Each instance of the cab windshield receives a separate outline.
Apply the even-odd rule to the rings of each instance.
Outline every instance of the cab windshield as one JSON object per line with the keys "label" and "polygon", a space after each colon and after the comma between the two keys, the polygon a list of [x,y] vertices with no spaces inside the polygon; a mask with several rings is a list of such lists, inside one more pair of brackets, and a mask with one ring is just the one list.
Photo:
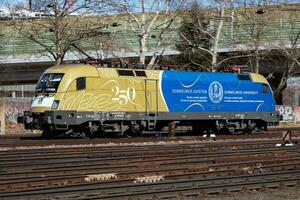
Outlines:
{"label": "cab windshield", "polygon": [[37,84],[35,92],[39,93],[40,92],[56,92],[60,82],[63,76],[63,74],[61,73],[49,73],[47,74],[43,74],[39,80]]}

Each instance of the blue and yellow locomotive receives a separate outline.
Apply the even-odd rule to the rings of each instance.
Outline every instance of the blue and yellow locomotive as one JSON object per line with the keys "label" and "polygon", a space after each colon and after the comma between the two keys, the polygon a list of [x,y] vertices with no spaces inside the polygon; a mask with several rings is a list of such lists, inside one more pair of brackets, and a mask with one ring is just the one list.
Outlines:
{"label": "blue and yellow locomotive", "polygon": [[204,131],[233,133],[238,131],[249,132],[258,129],[266,129],[268,124],[278,124],[280,115],[275,111],[275,106],[272,91],[267,81],[263,76],[253,73],[223,73],[195,72],[168,70],[152,70],[113,68],[98,68],[90,65],[78,64],[71,64],[67,65],[55,66],[46,70],[38,81],[35,92],[35,96],[32,100],[30,111],[25,112],[24,116],[19,119],[20,123],[24,123],[26,128],[44,130],[44,137],[71,134],[79,134],[92,137],[96,135],[115,133],[135,135],[140,135],[143,130],[161,130],[171,122],[175,122],[178,126],[189,127],[200,133]]}

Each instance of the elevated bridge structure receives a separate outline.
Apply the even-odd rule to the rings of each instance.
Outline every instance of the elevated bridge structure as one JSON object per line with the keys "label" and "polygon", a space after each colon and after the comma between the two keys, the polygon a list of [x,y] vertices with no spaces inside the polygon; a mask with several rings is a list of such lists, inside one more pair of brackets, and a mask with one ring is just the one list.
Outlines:
{"label": "elevated bridge structure", "polygon": [[[254,29],[259,27],[250,21],[244,21],[240,24],[235,21],[240,18],[239,10],[231,12],[232,17],[226,18],[221,34],[218,51],[225,54],[229,54],[233,52],[238,52],[253,51],[258,43],[259,50],[272,49],[289,48],[296,31],[300,32],[300,4],[293,4],[292,9],[288,6],[289,10],[284,6],[267,10],[267,13],[254,16],[258,19],[263,18],[272,11],[272,17],[260,27],[261,34],[259,40],[259,44],[253,33]],[[35,83],[42,72],[54,63],[49,54],[45,52],[43,47],[18,33],[8,20],[0,20],[0,85],[6,85],[18,83],[29,84]],[[139,48],[138,38],[131,30],[131,28],[127,21],[119,16],[113,16],[106,21],[107,25],[103,31],[113,36],[112,45],[119,48],[114,50],[114,55],[127,58],[138,57]],[[179,18],[164,36],[163,43],[159,52],[163,55],[177,55],[180,53],[176,48],[176,43],[179,39],[178,29],[182,19]],[[95,49],[94,45],[86,41],[79,45],[85,51],[98,58],[107,58],[112,57],[112,55],[100,49]],[[161,23],[157,22],[150,35],[147,44],[148,56],[152,54],[161,30]],[[84,55],[72,50],[66,54],[65,59],[70,61],[83,59]],[[273,63],[265,64],[280,68],[285,61],[277,62],[278,66],[273,66]],[[52,42],[49,40],[45,39],[46,44]],[[52,32],[49,32],[49,37],[51,37]],[[300,44],[296,45],[300,48]]]}

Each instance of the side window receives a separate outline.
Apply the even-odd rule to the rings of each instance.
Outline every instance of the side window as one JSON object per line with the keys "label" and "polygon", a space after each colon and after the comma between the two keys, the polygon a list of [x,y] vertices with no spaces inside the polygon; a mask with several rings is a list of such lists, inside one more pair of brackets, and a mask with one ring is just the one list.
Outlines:
{"label": "side window", "polygon": [[269,87],[267,84],[262,84],[262,93],[266,94],[270,92]]}
{"label": "side window", "polygon": [[82,78],[77,78],[76,83],[76,90],[84,90],[86,87],[86,78],[84,77],[80,77]]}
{"label": "side window", "polygon": [[238,80],[251,80],[249,74],[238,74],[237,76]]}

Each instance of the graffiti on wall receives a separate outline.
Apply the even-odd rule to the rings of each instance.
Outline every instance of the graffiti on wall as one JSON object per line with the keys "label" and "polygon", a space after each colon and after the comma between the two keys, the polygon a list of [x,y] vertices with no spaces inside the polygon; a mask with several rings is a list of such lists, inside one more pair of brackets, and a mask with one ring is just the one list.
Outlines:
{"label": "graffiti on wall", "polygon": [[284,121],[291,121],[295,119],[294,111],[293,106],[283,105],[278,105],[277,104],[276,109],[280,114],[283,118]]}
{"label": "graffiti on wall", "polygon": [[5,131],[7,134],[14,133],[24,133],[24,129],[23,125],[17,123],[17,117],[23,114],[24,110],[28,110],[30,106],[30,100],[26,99],[3,99],[3,106],[5,125]]}
{"label": "graffiti on wall", "polygon": [[28,110],[30,105],[30,102],[23,100],[15,101],[17,100],[5,100],[4,104],[5,108],[5,118],[6,122],[11,123],[17,123],[17,117],[21,115],[22,115],[24,110]]}

